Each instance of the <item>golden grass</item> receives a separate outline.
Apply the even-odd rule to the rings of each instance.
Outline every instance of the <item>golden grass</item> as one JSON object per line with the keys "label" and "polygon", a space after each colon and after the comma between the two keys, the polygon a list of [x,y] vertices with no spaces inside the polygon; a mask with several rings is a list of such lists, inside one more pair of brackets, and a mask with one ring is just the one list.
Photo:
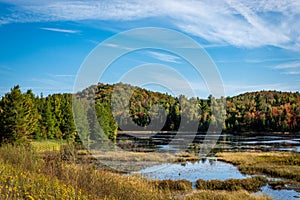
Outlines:
{"label": "golden grass", "polygon": [[106,152],[92,152],[92,155],[101,160],[105,160],[124,161],[145,161],[164,162],[172,162],[175,160],[175,156],[165,153],[159,153],[151,152],[147,153],[143,152],[137,152],[119,151],[110,151]]}
{"label": "golden grass", "polygon": [[175,156],[167,153],[161,154],[163,153],[149,152],[138,152],[116,151],[98,152],[100,151],[96,152],[91,152],[91,155],[96,159],[98,164],[102,167],[106,166],[110,166],[111,170],[118,172],[127,172],[138,171],[144,168],[163,163],[170,162],[174,162],[176,158]]}
{"label": "golden grass", "polygon": [[36,151],[40,152],[49,151],[60,151],[60,149],[61,145],[66,143],[66,141],[52,140],[35,140],[30,142],[31,145]]}
{"label": "golden grass", "polygon": [[300,153],[290,152],[225,152],[221,153],[217,153],[216,155],[218,158],[220,160],[231,163],[237,166],[239,170],[243,173],[254,174],[265,174],[274,177],[285,178],[300,182]]}
{"label": "golden grass", "polygon": [[196,155],[186,152],[182,152],[184,153],[180,153],[175,155],[176,157],[175,162],[184,162],[191,161],[191,162],[195,161],[199,161],[199,157],[200,156]]}
{"label": "golden grass", "polygon": [[228,179],[223,181],[219,180],[206,180],[198,179],[196,183],[196,187],[199,189],[212,190],[225,190],[229,191],[246,190],[250,192],[255,192],[259,191],[262,186],[266,185],[268,181],[265,177],[257,176],[258,177],[254,177],[243,179]]}
{"label": "golden grass", "polygon": [[210,200],[208,199],[215,200],[269,200],[274,199],[264,195],[255,195],[251,194],[248,192],[243,190],[237,191],[227,192],[229,191],[221,191],[203,190],[199,190],[189,195],[185,196],[184,200]]}
{"label": "golden grass", "polygon": [[[190,183],[181,181],[172,181],[161,185],[156,182],[149,181],[138,176],[123,176],[103,170],[96,170],[94,166],[87,163],[78,165],[77,163],[63,162],[61,152],[54,151],[38,154],[31,148],[19,146],[3,145],[0,149],[0,195],[1,199],[95,199],[125,199],[136,200],[181,199],[257,199],[262,200],[267,198],[260,196],[253,196],[246,192],[200,191],[195,192],[190,189]],[[159,187],[163,185],[169,187]]]}
{"label": "golden grass", "polygon": [[5,164],[3,160],[0,160],[1,175],[0,178],[0,199],[7,199],[5,200],[14,199],[27,199],[31,200],[36,199],[49,199],[53,200],[64,199],[80,199],[84,200],[93,199],[97,199],[91,194],[83,194],[82,190],[78,189],[66,184],[56,178],[51,178],[42,174],[22,170],[15,167],[9,164]]}
{"label": "golden grass", "polygon": [[192,182],[191,182],[187,180],[153,180],[149,182],[151,183],[156,187],[162,189],[166,189],[176,191],[185,191],[192,190]]}

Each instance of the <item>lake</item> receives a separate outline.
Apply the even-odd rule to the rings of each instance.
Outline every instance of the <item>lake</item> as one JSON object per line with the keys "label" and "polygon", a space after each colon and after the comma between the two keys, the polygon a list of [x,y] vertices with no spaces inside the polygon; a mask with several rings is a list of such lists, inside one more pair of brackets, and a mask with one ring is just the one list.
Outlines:
{"label": "lake", "polygon": [[[149,179],[155,179],[164,180],[168,179],[175,180],[185,179],[191,181],[194,187],[197,179],[211,180],[214,179],[225,180],[231,178],[236,178],[240,179],[252,176],[243,174],[233,165],[219,161],[215,158],[210,159],[203,159],[197,162],[175,163],[168,163],[152,166],[133,173],[133,174],[138,173]],[[212,152],[233,151],[289,151],[300,152],[300,136],[296,135],[280,135],[276,134],[239,136],[231,134],[225,134],[220,136],[216,145]],[[175,152],[179,150],[181,146],[167,144],[173,139],[174,135],[170,134],[162,134],[152,135],[151,138],[141,133],[136,137],[127,138],[127,147],[136,147],[132,149],[142,151],[144,149],[147,151],[159,151]],[[286,200],[295,199],[299,199],[300,193],[294,190],[274,190],[267,185],[262,187],[259,193],[267,194],[274,197],[277,200],[281,199]],[[205,136],[205,135],[198,134],[190,145],[189,151],[198,150]],[[188,133],[185,137],[189,137]],[[194,137],[192,134],[190,137]]]}
{"label": "lake", "polygon": [[[215,160],[207,159],[202,161],[194,162],[187,162],[183,164],[177,163],[170,163],[158,165],[146,168],[137,172],[131,174],[140,174],[144,177],[148,179],[169,180],[179,180],[183,179],[191,181],[193,184],[193,188],[195,188],[196,180],[198,179],[211,180],[216,179],[220,180],[224,180],[232,178],[241,179],[246,178],[252,176],[242,174],[236,167],[230,164]],[[257,192],[257,194],[266,194],[270,196],[273,196],[275,200],[288,200],[299,199],[300,193],[294,190],[289,190],[285,189],[281,190],[275,190],[267,185],[263,187],[262,186],[261,191]]]}
{"label": "lake", "polygon": [[[300,152],[300,135],[278,134],[262,133],[258,134],[244,135],[243,136],[231,134],[225,134],[217,135],[218,141],[212,152],[233,151],[254,151],[252,150],[271,151],[275,150],[284,151],[291,151]],[[123,133],[118,135],[117,142],[118,146],[127,150],[140,151],[162,151],[175,152],[182,149],[182,142],[186,145],[184,141],[186,137],[188,141],[194,141],[188,145],[191,150],[196,150],[200,148],[203,141],[206,135],[204,134],[185,134],[181,138],[174,142],[175,133],[166,133],[150,134],[141,132],[136,134]],[[172,141],[172,145],[168,144]]]}

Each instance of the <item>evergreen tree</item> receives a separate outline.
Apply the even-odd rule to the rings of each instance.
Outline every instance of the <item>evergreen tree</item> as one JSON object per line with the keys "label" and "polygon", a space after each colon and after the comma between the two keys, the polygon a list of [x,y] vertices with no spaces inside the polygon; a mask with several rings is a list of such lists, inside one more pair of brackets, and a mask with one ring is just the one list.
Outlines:
{"label": "evergreen tree", "polygon": [[73,107],[74,117],[76,124],[76,130],[82,142],[89,148],[90,142],[90,129],[87,114],[87,110],[89,105],[87,100],[83,99],[78,99],[74,101],[73,102]]}
{"label": "evergreen tree", "polygon": [[0,133],[0,141],[2,142],[6,141],[11,143],[26,140],[29,135],[34,133],[37,129],[37,123],[39,119],[40,115],[39,115],[36,107],[30,94],[25,95],[21,93],[19,86],[15,86],[10,93],[5,94],[0,103],[1,110],[0,117],[1,120],[0,125],[1,132]]}
{"label": "evergreen tree", "polygon": [[56,119],[52,110],[51,100],[48,97],[45,102],[44,109],[44,111],[42,115],[43,119],[43,123],[45,127],[46,131],[46,137],[50,139],[56,138],[57,134],[58,128],[56,125]]}
{"label": "evergreen tree", "polygon": [[66,139],[70,137],[76,129],[75,127],[72,110],[71,100],[71,96],[66,94],[63,94],[61,98],[61,111],[60,130],[63,134],[63,139]]}

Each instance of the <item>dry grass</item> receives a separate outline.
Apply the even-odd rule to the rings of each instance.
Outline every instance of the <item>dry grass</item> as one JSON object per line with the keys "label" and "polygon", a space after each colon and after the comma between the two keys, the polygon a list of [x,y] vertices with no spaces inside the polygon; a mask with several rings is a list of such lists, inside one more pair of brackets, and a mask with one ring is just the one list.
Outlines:
{"label": "dry grass", "polygon": [[192,182],[191,182],[187,180],[152,180],[154,181],[149,181],[156,187],[162,189],[172,190],[179,191],[185,191],[192,190]]}
{"label": "dry grass", "polygon": [[36,141],[31,141],[30,143],[33,148],[37,151],[39,152],[50,151],[59,151],[61,146],[61,145],[66,143],[66,141],[52,140],[34,140]]}
{"label": "dry grass", "polygon": [[97,160],[97,164],[101,167],[109,166],[110,169],[116,172],[127,172],[138,171],[144,168],[163,163],[170,162],[174,162],[176,158],[175,156],[167,153],[144,152],[136,152],[118,151],[98,152],[100,151],[96,152],[92,152],[92,156]]}
{"label": "dry grass", "polygon": [[199,190],[185,197],[185,200],[210,200],[208,199],[215,200],[269,200],[273,199],[265,195],[254,195],[249,193],[249,192],[241,190],[239,191],[234,191],[230,192],[226,191],[221,191],[203,190]]}
{"label": "dry grass", "polygon": [[173,155],[165,153],[155,153],[151,152],[147,153],[143,152],[137,152],[119,151],[110,151],[106,152],[92,152],[92,156],[93,154],[97,159],[104,160],[124,161],[147,161],[152,162],[150,161],[161,162],[172,162],[176,159],[175,158]]}
{"label": "dry grass", "polygon": [[19,146],[3,145],[0,149],[0,162],[1,180],[0,184],[2,199],[97,199],[122,199],[139,200],[178,199],[215,199],[266,199],[265,197],[259,196],[253,196],[246,192],[235,192],[205,191],[193,192],[190,188],[190,182],[178,181],[171,182],[165,181],[152,182],[137,176],[123,176],[103,170],[96,170],[94,165],[70,163],[63,160],[65,156],[57,151],[37,153],[30,148]]}
{"label": "dry grass", "polygon": [[176,157],[175,162],[184,162],[191,161],[191,162],[195,161],[199,161],[199,157],[200,156],[196,155],[186,152],[182,152],[184,153],[180,153],[175,155]]}
{"label": "dry grass", "polygon": [[73,187],[64,183],[56,178],[51,178],[42,174],[29,171],[24,171],[20,169],[9,164],[5,164],[3,160],[0,160],[1,175],[0,178],[0,199],[4,199],[8,200],[12,199],[26,199],[30,200],[35,199],[47,199],[51,200],[66,199],[83,199],[81,200],[98,199],[92,194],[84,194],[81,189],[76,189]]}
{"label": "dry grass", "polygon": [[218,159],[227,162],[231,163],[237,166],[239,170],[243,173],[252,174],[265,174],[274,177],[285,178],[300,182],[300,153],[288,152],[224,152],[222,153],[217,153]]}
{"label": "dry grass", "polygon": [[228,179],[223,181],[217,180],[206,180],[198,179],[196,183],[196,185],[198,189],[207,190],[225,190],[229,191],[246,190],[250,192],[255,192],[259,191],[261,187],[267,184],[268,180],[264,177],[257,176],[257,177],[248,178],[244,179]]}

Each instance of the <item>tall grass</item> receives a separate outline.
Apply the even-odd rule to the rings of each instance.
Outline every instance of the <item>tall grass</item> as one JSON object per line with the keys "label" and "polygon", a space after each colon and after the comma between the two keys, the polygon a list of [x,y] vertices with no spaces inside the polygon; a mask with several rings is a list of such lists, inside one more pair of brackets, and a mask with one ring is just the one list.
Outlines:
{"label": "tall grass", "polygon": [[285,178],[300,182],[300,153],[290,152],[224,152],[222,153],[217,153],[218,159],[231,163],[237,166],[239,170],[243,173],[254,174],[264,174],[269,175],[273,177]]}
{"label": "tall grass", "polygon": [[[5,168],[9,168],[8,165],[13,167],[18,171],[13,173],[17,177],[22,177],[20,173],[22,172],[33,175],[32,190],[23,189],[27,187],[27,185],[19,184],[18,190],[29,191],[29,193],[32,197],[40,195],[39,191],[40,184],[44,184],[47,187],[52,184],[42,178],[47,177],[52,180],[58,180],[74,189],[74,191],[82,191],[93,196],[97,199],[142,199],[171,199],[173,194],[168,190],[162,190],[156,187],[148,181],[139,177],[129,176],[123,176],[103,170],[98,170],[94,169],[93,165],[78,165],[75,163],[62,162],[63,155],[58,152],[52,152],[47,154],[39,155],[32,149],[21,146],[4,145],[0,149],[0,160],[7,164]],[[9,172],[5,170],[6,175],[10,176]],[[3,194],[10,192],[8,189]],[[40,181],[39,177],[44,180],[45,181]],[[36,185],[35,180],[40,183]],[[47,194],[49,190],[45,190]]]}
{"label": "tall grass", "polygon": [[244,179],[228,179],[224,181],[216,180],[206,180],[198,179],[196,183],[196,187],[199,189],[212,190],[225,190],[229,191],[246,190],[252,192],[257,192],[263,186],[267,184],[268,180],[264,177],[257,176],[257,177],[248,178]]}
{"label": "tall grass", "polygon": [[93,199],[97,199],[94,195],[90,194],[83,194],[82,190],[78,189],[66,184],[56,178],[51,178],[44,175],[28,171],[24,171],[9,164],[5,163],[0,159],[0,166],[1,170],[0,175],[0,199],[7,199],[5,200],[14,199],[26,199],[30,200],[37,199],[65,200],[66,199],[80,199],[84,200]]}
{"label": "tall grass", "polygon": [[[240,196],[244,199],[267,199],[263,196],[253,196],[246,192],[225,192],[205,191],[195,192],[190,189],[190,182],[186,181],[149,181],[138,176],[124,176],[103,170],[97,170],[92,164],[84,163],[78,164],[69,159],[68,162],[64,161],[66,151],[57,151],[38,153],[31,148],[22,146],[3,145],[0,149],[0,199],[95,199],[145,200],[172,199],[226,199],[230,196],[231,199],[239,199]],[[73,149],[71,148],[61,148],[64,149]]]}
{"label": "tall grass", "polygon": [[33,140],[35,141],[31,141],[30,143],[34,149],[35,150],[38,152],[51,151],[59,151],[62,144],[66,144],[66,141],[54,140]]}
{"label": "tall grass", "polygon": [[40,170],[41,164],[41,160],[39,159],[39,155],[29,146],[22,146],[24,145],[18,146],[14,146],[10,144],[5,144],[7,145],[2,145],[0,148],[0,160],[7,162],[10,164],[19,168],[23,170],[36,171]]}
{"label": "tall grass", "polygon": [[199,190],[185,197],[185,200],[197,200],[195,199],[203,200],[210,200],[208,199],[215,200],[259,200],[270,200],[273,199],[265,195],[255,195],[251,194],[248,192],[243,190],[237,191],[232,191],[230,192],[226,191],[200,190]]}

